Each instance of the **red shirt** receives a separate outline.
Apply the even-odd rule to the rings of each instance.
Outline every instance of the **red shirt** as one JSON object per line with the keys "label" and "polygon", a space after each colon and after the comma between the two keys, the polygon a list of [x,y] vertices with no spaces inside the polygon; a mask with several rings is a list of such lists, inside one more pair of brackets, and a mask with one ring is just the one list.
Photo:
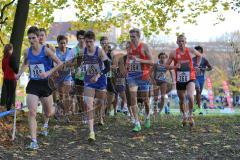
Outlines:
{"label": "red shirt", "polygon": [[[189,66],[187,67],[189,67],[190,75],[190,80],[194,80],[196,79],[195,75],[195,71],[193,66],[192,57],[191,59],[189,48],[185,48],[184,53],[183,55],[180,54],[180,50],[178,47],[176,50],[176,56],[175,65],[179,62],[183,61],[187,61]],[[177,73],[176,70],[175,69],[175,74],[176,72]],[[177,74],[176,75],[177,78]]]}
{"label": "red shirt", "polygon": [[[143,45],[141,42],[136,49],[133,44],[132,42],[130,46],[131,48],[133,57],[134,56],[138,56],[139,54],[139,58],[146,60],[149,60],[148,56],[144,53],[143,53],[142,49]],[[150,76],[150,73],[151,69],[149,64],[141,64],[142,72],[143,70],[142,76],[142,80],[149,80]]]}
{"label": "red shirt", "polygon": [[2,63],[2,69],[4,73],[4,79],[9,80],[16,80],[16,75],[13,70],[10,66],[10,60],[11,56],[7,56],[3,58]]}

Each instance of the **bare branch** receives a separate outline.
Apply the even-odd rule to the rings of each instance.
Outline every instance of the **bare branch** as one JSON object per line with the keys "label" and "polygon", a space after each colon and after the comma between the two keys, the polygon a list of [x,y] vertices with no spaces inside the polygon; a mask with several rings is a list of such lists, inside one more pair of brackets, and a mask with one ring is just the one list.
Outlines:
{"label": "bare branch", "polygon": [[[5,23],[7,19],[6,18],[4,19],[4,12],[8,6],[9,6],[15,2],[15,0],[12,0],[11,2],[8,3],[9,3],[3,6],[3,8],[1,9],[1,12],[0,12],[1,14],[0,14],[0,19],[1,21],[0,21],[0,24],[2,24]],[[4,20],[3,19],[4,19]]]}
{"label": "bare branch", "polygon": [[0,38],[0,42],[3,47],[5,45],[1,37]]}

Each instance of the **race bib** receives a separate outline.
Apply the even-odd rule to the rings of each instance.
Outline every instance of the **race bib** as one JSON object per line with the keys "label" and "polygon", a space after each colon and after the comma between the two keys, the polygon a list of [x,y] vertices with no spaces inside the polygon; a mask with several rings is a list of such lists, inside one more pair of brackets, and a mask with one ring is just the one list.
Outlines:
{"label": "race bib", "polygon": [[177,71],[177,81],[180,82],[188,82],[190,79],[190,72],[188,71],[182,72],[184,71]]}
{"label": "race bib", "polygon": [[139,62],[135,62],[132,60],[130,60],[130,67],[129,71],[132,72],[141,72],[142,71],[141,68],[141,64]]}
{"label": "race bib", "polygon": [[116,78],[116,85],[125,85],[125,78]]}
{"label": "race bib", "polygon": [[86,74],[90,76],[93,76],[98,74],[99,72],[100,74],[100,69],[99,64],[86,64]]}
{"label": "race bib", "polygon": [[165,81],[166,80],[166,76],[165,72],[157,72],[155,76],[155,79],[158,80]]}
{"label": "race bib", "polygon": [[30,67],[30,78],[37,79],[41,78],[39,76],[40,73],[45,72],[45,69],[43,64],[31,64]]}
{"label": "race bib", "polygon": [[204,75],[202,70],[200,68],[196,68],[195,71],[197,76],[201,76]]}

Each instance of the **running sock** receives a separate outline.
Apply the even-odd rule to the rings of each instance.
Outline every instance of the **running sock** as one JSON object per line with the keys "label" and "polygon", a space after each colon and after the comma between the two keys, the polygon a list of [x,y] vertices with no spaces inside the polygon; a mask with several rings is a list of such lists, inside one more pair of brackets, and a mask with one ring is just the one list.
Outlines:
{"label": "running sock", "polygon": [[150,119],[150,112],[147,116],[146,114],[146,119]]}
{"label": "running sock", "polygon": [[164,97],[164,108],[167,104],[168,98],[165,96]]}
{"label": "running sock", "polygon": [[135,121],[135,125],[140,125],[140,122],[136,120]]}
{"label": "running sock", "polygon": [[37,139],[36,138],[32,138],[32,142],[37,142]]}
{"label": "running sock", "polygon": [[44,123],[43,128],[48,128],[48,123]]}

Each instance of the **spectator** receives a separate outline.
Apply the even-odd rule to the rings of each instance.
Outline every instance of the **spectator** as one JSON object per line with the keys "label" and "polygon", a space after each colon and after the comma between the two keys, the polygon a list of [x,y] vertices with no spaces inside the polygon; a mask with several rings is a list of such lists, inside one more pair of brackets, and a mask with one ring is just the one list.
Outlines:
{"label": "spectator", "polygon": [[12,44],[9,44],[5,45],[3,53],[4,53],[4,55],[2,61],[2,69],[4,73],[3,78],[3,83],[1,95],[1,104],[2,106],[6,106],[7,110],[10,110],[13,104],[14,106],[15,102],[15,98],[16,80],[16,75],[18,71],[16,64],[16,60],[15,59],[12,55],[13,51],[13,47]]}

